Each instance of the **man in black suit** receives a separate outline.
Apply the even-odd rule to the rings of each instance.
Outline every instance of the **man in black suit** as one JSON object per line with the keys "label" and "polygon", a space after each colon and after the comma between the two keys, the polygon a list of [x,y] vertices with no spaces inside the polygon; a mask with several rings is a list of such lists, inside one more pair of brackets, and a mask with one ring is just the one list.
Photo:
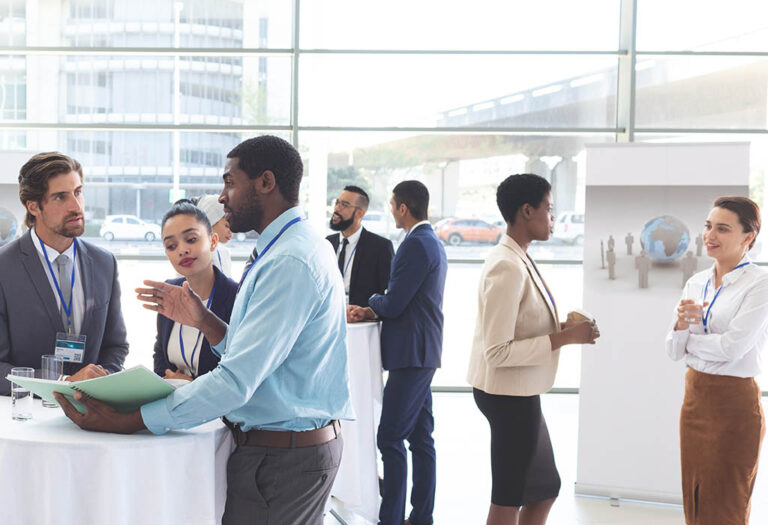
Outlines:
{"label": "man in black suit", "polygon": [[336,201],[333,214],[330,221],[330,228],[341,233],[329,235],[327,238],[334,248],[338,261],[339,269],[342,274],[349,304],[367,307],[369,298],[374,294],[383,294],[387,287],[390,275],[390,267],[394,252],[391,241],[368,231],[362,227],[362,220],[368,208],[370,198],[362,188],[350,185],[346,186]]}

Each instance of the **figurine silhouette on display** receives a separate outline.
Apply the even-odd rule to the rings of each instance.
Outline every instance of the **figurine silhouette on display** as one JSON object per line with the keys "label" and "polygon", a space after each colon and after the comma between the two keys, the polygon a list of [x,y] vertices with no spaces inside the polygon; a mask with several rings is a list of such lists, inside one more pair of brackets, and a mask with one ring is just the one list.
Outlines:
{"label": "figurine silhouette on display", "polygon": [[614,251],[615,249],[615,241],[612,235],[609,235],[608,244],[607,242],[608,250],[610,251]]}
{"label": "figurine silhouette on display", "polygon": [[638,280],[639,288],[643,289],[648,287],[648,276],[651,264],[651,259],[647,255],[646,251],[644,249],[640,251],[640,255],[635,258],[635,265],[638,271]]}
{"label": "figurine silhouette on display", "polygon": [[627,247],[627,255],[631,256],[632,254],[632,250],[634,239],[630,231],[625,238],[625,242]]}
{"label": "figurine silhouette on display", "polygon": [[605,256],[604,243],[601,239],[600,243],[601,261],[601,269],[605,269]]}
{"label": "figurine silhouette on display", "polygon": [[698,261],[693,255],[693,251],[688,251],[685,258],[681,259],[682,277],[682,286],[684,287],[687,282],[693,275],[697,271],[697,267]]}
{"label": "figurine silhouette on display", "polygon": [[614,250],[610,246],[610,238],[609,240],[609,248],[607,252],[607,258],[609,278],[611,280],[615,280],[615,274],[616,256]]}
{"label": "figurine silhouette on display", "polygon": [[696,256],[699,257],[702,255],[703,240],[701,235],[697,235],[695,239],[696,245]]}

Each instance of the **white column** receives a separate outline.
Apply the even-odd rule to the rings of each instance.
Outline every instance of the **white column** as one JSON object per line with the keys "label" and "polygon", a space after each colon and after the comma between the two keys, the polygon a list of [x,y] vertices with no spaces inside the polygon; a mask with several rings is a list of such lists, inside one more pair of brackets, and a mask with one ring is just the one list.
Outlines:
{"label": "white column", "polygon": [[551,182],[552,180],[551,170],[550,169],[546,162],[537,157],[530,157],[528,161],[525,163],[525,167],[524,169],[525,173],[530,173],[541,176]]}

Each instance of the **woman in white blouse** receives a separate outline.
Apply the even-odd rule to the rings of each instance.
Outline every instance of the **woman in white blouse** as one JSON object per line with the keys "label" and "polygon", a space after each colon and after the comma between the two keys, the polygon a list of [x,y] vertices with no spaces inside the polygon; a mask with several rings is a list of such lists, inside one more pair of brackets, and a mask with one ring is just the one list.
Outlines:
{"label": "woman in white blouse", "polygon": [[747,253],[754,244],[761,225],[759,208],[752,200],[741,197],[722,197],[717,199],[705,223],[703,239],[708,255],[716,260],[712,268],[694,275],[687,283],[677,311],[677,319],[666,340],[666,350],[673,360],[685,359],[687,367],[685,394],[680,421],[683,497],[687,525],[748,524],[751,496],[757,469],[760,447],[766,429],[759,388],[754,379],[760,372],[760,354],[768,336],[768,273],[751,262]]}

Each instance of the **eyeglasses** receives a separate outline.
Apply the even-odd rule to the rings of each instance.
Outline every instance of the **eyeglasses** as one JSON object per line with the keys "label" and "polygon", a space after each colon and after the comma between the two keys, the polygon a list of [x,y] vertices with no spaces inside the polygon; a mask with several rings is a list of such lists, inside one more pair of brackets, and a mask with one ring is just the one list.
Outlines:
{"label": "eyeglasses", "polygon": [[337,199],[334,204],[334,209],[339,208],[343,210],[345,210],[349,208],[357,208],[359,209],[360,207],[346,201],[342,201]]}

